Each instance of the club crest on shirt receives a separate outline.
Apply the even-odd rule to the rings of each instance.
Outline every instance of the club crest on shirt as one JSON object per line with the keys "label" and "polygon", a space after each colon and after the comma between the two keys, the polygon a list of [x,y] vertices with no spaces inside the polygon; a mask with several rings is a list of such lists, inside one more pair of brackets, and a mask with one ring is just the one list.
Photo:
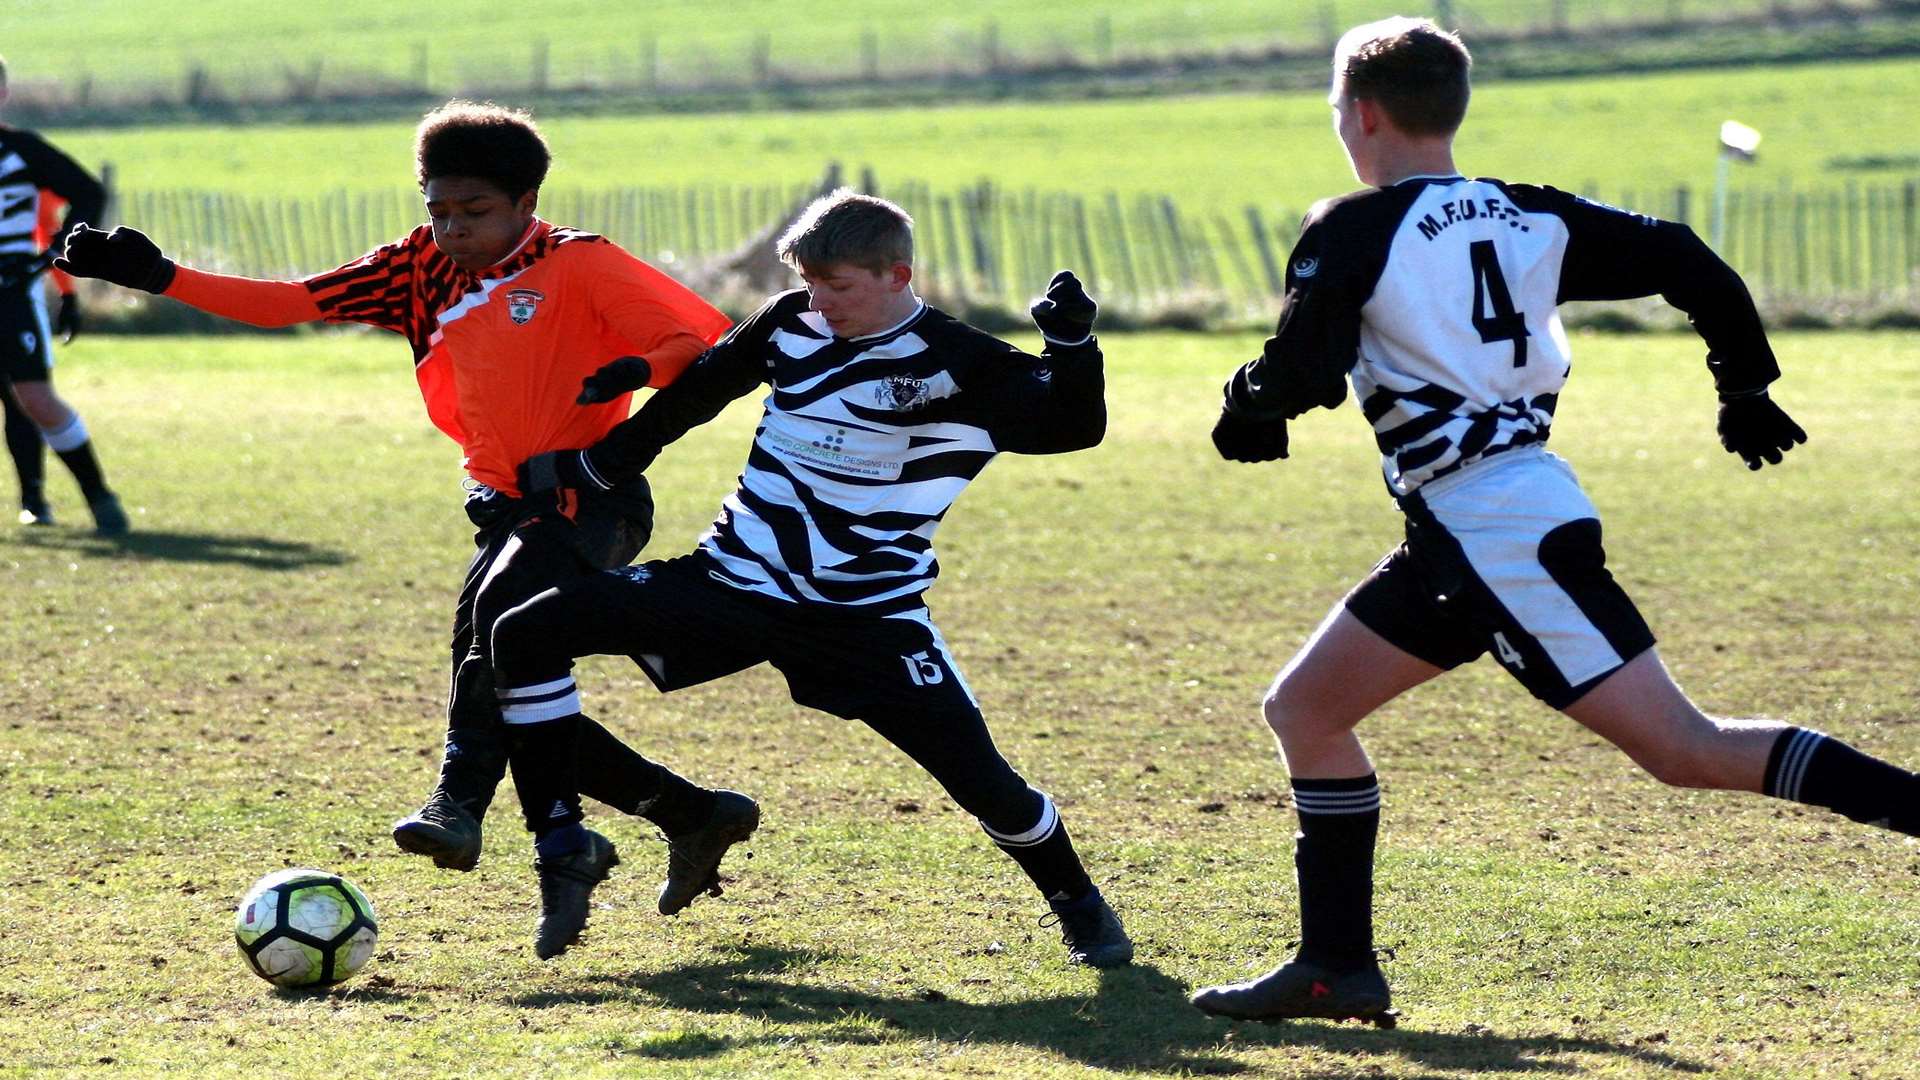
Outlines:
{"label": "club crest on shirt", "polygon": [[924,407],[931,399],[931,391],[926,381],[909,376],[896,375],[885,378],[877,385],[875,391],[876,401],[880,407],[896,411],[911,411]]}
{"label": "club crest on shirt", "polygon": [[529,322],[536,314],[538,306],[545,296],[539,291],[521,288],[509,291],[506,298],[509,317],[516,325],[523,325]]}
{"label": "club crest on shirt", "polygon": [[1292,267],[1294,277],[1303,279],[1312,277],[1316,275],[1320,266],[1319,258],[1313,257],[1301,258]]}

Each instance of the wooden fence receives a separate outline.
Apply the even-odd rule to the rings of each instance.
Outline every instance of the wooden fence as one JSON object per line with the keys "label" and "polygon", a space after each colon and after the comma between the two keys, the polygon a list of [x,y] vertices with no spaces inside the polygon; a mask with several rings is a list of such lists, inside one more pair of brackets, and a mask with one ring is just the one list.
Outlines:
{"label": "wooden fence", "polygon": [[[606,18],[604,36],[556,43],[538,33],[507,34],[496,47],[447,46],[399,35],[355,42],[354,49],[320,49],[284,42],[180,56],[142,56],[143,62],[93,69],[83,55],[59,59],[58,74],[21,74],[14,106],[49,112],[176,103],[192,107],[430,97],[543,95],[551,93],[678,94],[872,85],[965,77],[1056,74],[1062,71],[1120,74],[1144,66],[1202,66],[1301,53],[1319,63],[1345,27],[1383,13],[1382,5],[1348,0],[1278,5],[1259,30],[1225,35],[1202,9],[1174,8],[1153,18],[1121,21],[1108,12],[1075,13],[1068,5],[1056,19],[1022,18],[1010,29],[991,17],[946,16],[935,31],[920,22],[851,26],[837,45],[809,37],[801,45],[766,30],[730,30],[722,19],[708,33],[670,27],[664,41],[641,10]],[[1911,17],[1915,0],[1415,0],[1404,8],[1473,33],[1477,44],[1564,38],[1570,35],[1638,35],[1664,39],[1733,25],[1767,30],[1825,21],[1851,25],[1864,17]]]}
{"label": "wooden fence", "polygon": [[[1002,188],[987,181],[956,189],[907,180],[877,191],[902,205],[916,220],[916,269],[928,292],[953,302],[1020,309],[1059,267],[1074,267],[1109,309],[1143,315],[1180,311],[1232,315],[1271,310],[1298,227],[1298,215],[1248,206],[1236,212],[1193,210],[1169,196],[1071,193]],[[1846,299],[1910,304],[1920,297],[1920,179],[1814,190],[1735,190],[1728,200],[1723,253],[1759,295],[1776,301]],[[391,189],[282,198],[199,191],[133,191],[120,194],[120,215],[192,264],[255,276],[286,277],[327,270],[405,233],[423,220],[417,192]],[[718,286],[721,263],[767,237],[815,187],[708,185],[677,188],[559,189],[542,192],[543,216],[601,233],[669,271],[707,288]],[[1709,195],[1676,187],[1658,192],[1621,192],[1607,201],[1662,217],[1687,221],[1703,236],[1711,235]]]}

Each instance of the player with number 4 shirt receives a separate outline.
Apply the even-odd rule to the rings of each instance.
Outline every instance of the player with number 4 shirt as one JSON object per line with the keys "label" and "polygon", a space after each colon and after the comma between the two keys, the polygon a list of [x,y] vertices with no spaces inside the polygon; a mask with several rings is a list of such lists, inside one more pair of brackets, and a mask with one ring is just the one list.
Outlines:
{"label": "player with number 4 shirt", "polygon": [[1681,692],[1658,659],[1649,627],[1606,567],[1598,516],[1565,461],[1544,449],[1570,362],[1558,304],[1659,295],[1688,315],[1708,347],[1707,365],[1719,394],[1719,439],[1751,469],[1774,463],[1807,436],[1767,394],[1780,372],[1743,281],[1685,226],[1608,207],[1547,187],[1463,177],[1454,167],[1452,141],[1467,111],[1470,59],[1461,40],[1424,20],[1395,18],[1354,28],[1337,45],[1331,99],[1336,131],[1365,190],[1317,204],[1291,258],[1279,327],[1260,355],[1232,375],[1212,440],[1225,459],[1254,463],[1288,456],[1287,421],[1316,406],[1339,406],[1350,381],[1382,454],[1384,481],[1406,515],[1406,540],[1339,604],[1273,682],[1262,706],[1289,769],[1300,827],[1296,849],[1302,928],[1298,955],[1258,980],[1200,990],[1194,1005],[1232,1018],[1355,1017],[1391,1025],[1390,992],[1371,949],[1372,862],[1382,798],[1372,763],[1352,729],[1371,712],[1416,685],[1489,652],[1535,696],[1608,739],[1664,783],[1750,791],[1826,807],[1862,822],[1920,835],[1920,778],[1816,732],[1769,721],[1710,718]]}

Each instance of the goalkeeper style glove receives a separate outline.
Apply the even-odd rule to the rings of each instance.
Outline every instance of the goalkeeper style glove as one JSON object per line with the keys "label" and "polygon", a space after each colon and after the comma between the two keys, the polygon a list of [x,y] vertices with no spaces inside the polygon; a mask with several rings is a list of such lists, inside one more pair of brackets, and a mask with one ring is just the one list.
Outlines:
{"label": "goalkeeper style glove", "polygon": [[1212,432],[1212,441],[1224,460],[1251,463],[1288,458],[1288,433],[1285,419],[1253,420],[1239,416],[1224,408]]}
{"label": "goalkeeper style glove", "polygon": [[73,276],[102,279],[122,287],[138,289],[157,294],[165,291],[175,275],[175,263],[163,255],[158,247],[141,232],[121,226],[109,233],[80,224],[68,234],[63,256],[53,262],[56,268]]}
{"label": "goalkeeper style glove", "polygon": [[562,506],[568,505],[568,493],[600,493],[611,489],[613,484],[595,468],[587,450],[561,450],[537,454],[523,462],[517,471],[517,481],[523,498],[547,492],[556,492]]}
{"label": "goalkeeper style glove", "polygon": [[647,386],[653,375],[650,363],[645,357],[629,356],[613,360],[582,380],[582,389],[576,400],[577,404],[588,405],[610,402],[625,394]]}
{"label": "goalkeeper style glove", "polygon": [[63,293],[53,323],[54,332],[61,336],[63,342],[70,342],[80,335],[83,324],[82,310],[76,294],[72,293]]}
{"label": "goalkeeper style glove", "polygon": [[1760,469],[1763,463],[1780,464],[1785,452],[1807,440],[1806,432],[1771,399],[1763,388],[1757,392],[1740,395],[1721,395],[1717,425],[1719,440],[1726,450],[1739,456],[1751,471]]}
{"label": "goalkeeper style glove", "polygon": [[1091,338],[1098,307],[1071,270],[1061,270],[1054,275],[1043,297],[1034,301],[1030,308],[1030,316],[1048,344],[1071,347],[1086,344]]}

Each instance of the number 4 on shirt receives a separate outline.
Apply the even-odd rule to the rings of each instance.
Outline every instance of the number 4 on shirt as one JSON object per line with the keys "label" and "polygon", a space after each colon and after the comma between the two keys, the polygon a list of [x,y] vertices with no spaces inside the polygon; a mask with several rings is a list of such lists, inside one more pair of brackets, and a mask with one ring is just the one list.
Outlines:
{"label": "number 4 on shirt", "polygon": [[1514,348],[1513,367],[1524,367],[1527,359],[1526,339],[1529,335],[1523,313],[1515,311],[1509,290],[1497,258],[1495,246],[1492,241],[1483,240],[1470,243],[1470,258],[1474,287],[1472,322],[1485,344],[1512,340]]}

